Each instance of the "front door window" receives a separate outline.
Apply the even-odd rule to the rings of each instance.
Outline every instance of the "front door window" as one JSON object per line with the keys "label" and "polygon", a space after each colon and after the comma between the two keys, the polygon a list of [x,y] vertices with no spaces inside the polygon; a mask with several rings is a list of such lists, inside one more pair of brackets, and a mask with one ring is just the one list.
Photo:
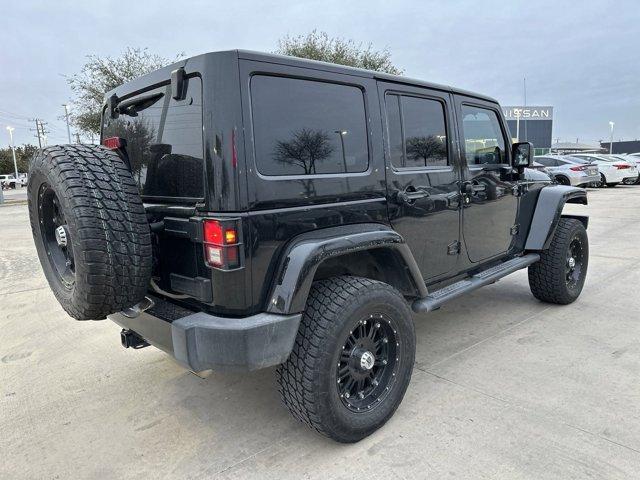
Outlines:
{"label": "front door window", "polygon": [[496,112],[488,109],[470,105],[462,105],[464,143],[467,165],[499,164],[507,164],[505,141]]}

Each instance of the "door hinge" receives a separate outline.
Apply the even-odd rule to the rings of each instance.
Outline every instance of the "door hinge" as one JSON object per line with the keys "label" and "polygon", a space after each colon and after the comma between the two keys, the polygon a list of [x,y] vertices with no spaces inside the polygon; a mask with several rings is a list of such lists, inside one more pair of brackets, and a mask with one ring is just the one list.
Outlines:
{"label": "door hinge", "polygon": [[519,233],[519,224],[515,224],[510,228],[510,232],[513,237]]}
{"label": "door hinge", "polygon": [[458,255],[460,252],[460,242],[457,240],[447,246],[447,254],[450,255]]}

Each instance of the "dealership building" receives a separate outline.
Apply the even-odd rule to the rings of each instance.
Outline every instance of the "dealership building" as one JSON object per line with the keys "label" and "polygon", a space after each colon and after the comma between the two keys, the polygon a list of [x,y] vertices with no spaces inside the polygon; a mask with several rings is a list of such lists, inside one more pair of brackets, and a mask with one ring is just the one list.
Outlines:
{"label": "dealership building", "polygon": [[502,106],[503,110],[511,135],[512,139],[523,142],[526,141],[533,143],[536,153],[541,153],[546,152],[551,148],[552,142],[553,112],[553,106]]}
{"label": "dealership building", "polygon": [[[640,140],[633,140],[631,141],[614,141],[611,151],[614,154],[635,153],[640,152]],[[600,142],[602,149],[609,153],[610,147],[610,142]]]}

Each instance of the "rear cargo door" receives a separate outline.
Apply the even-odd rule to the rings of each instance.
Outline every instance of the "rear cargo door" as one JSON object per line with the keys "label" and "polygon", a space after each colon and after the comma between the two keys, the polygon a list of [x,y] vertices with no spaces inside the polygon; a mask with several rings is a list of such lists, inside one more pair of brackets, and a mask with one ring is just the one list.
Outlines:
{"label": "rear cargo door", "polygon": [[118,105],[119,114],[115,117],[104,112],[102,138],[119,137],[126,141],[126,151],[131,170],[152,223],[162,224],[162,228],[155,231],[153,237],[154,269],[154,279],[162,289],[186,294],[202,301],[211,301],[211,287],[203,260],[202,245],[197,242],[199,224],[188,219],[195,214],[195,206],[203,201],[205,196],[205,170],[203,144],[202,81],[198,75],[186,79],[185,92],[182,99],[173,98],[169,79],[151,89],[146,89],[138,94],[123,96]]}

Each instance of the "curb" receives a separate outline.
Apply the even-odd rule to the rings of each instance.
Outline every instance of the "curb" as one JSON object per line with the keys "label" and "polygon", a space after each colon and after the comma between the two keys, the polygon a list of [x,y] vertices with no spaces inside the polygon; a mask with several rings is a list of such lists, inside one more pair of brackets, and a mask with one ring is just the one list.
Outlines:
{"label": "curb", "polygon": [[0,207],[13,206],[25,205],[29,202],[26,200],[6,200],[2,203],[0,203]]}

